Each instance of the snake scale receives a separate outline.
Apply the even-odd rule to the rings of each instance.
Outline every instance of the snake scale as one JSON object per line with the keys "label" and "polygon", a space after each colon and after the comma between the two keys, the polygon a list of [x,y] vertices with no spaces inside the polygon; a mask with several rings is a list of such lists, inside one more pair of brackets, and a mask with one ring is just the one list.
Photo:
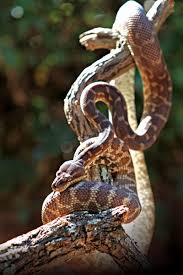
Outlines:
{"label": "snake scale", "polygon": [[[46,199],[43,204],[42,219],[45,223],[59,216],[62,216],[78,210],[88,210],[96,212],[122,205],[127,208],[123,218],[122,223],[128,223],[134,219],[140,212],[140,204],[136,190],[135,177],[133,165],[130,153],[128,148],[121,139],[115,137],[112,125],[108,119],[96,109],[95,102],[102,101],[107,103],[113,114],[118,103],[118,99],[121,95],[117,89],[110,85],[113,92],[109,89],[105,82],[97,82],[89,85],[84,89],[80,99],[80,103],[84,114],[99,131],[98,137],[88,139],[79,146],[75,152],[73,160],[67,161],[62,164],[56,174],[56,177],[52,184],[52,189],[56,191],[51,193]],[[104,164],[108,166],[115,183],[117,182],[118,187],[101,182],[96,182],[86,181],[87,171],[91,165]],[[81,182],[71,187],[69,187],[80,180]],[[119,188],[120,184],[123,188]]]}
{"label": "snake scale", "polygon": [[[120,14],[121,22],[121,28],[130,51],[140,72],[143,81],[144,91],[144,107],[141,121],[136,131],[132,130],[128,121],[126,104],[124,98],[115,87],[104,82],[98,82],[90,84],[83,90],[80,99],[80,104],[83,114],[98,131],[99,135],[83,142],[76,151],[73,160],[67,161],[61,165],[52,184],[53,192],[47,196],[42,207],[42,217],[43,223],[49,222],[59,216],[62,216],[78,210],[87,210],[96,212],[121,205],[125,205],[127,210],[122,220],[122,223],[128,223],[137,217],[140,212],[140,205],[136,191],[134,171],[129,149],[138,150],[144,150],[150,147],[157,139],[161,130],[167,121],[171,105],[172,89],[171,80],[155,33],[152,24],[148,20],[142,7],[134,1],[129,1],[121,7],[117,15]],[[91,165],[99,164],[103,162],[110,167],[115,182],[117,182],[117,186],[113,186],[102,182],[92,182],[86,180],[86,173]],[[97,101],[104,101],[112,112],[113,126],[103,114],[98,111],[95,105]]]}

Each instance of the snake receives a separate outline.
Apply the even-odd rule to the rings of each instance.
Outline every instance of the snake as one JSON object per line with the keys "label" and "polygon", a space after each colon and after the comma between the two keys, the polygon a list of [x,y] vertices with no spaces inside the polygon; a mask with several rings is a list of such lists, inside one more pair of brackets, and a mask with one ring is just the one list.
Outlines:
{"label": "snake", "polygon": [[[139,70],[142,78],[144,89],[144,105],[143,112],[140,124],[135,131],[132,130],[128,121],[126,104],[124,98],[114,86],[104,82],[98,82],[90,84],[82,91],[80,102],[81,109],[85,116],[91,123],[100,132],[98,136],[85,141],[81,144],[72,160],[61,165],[52,184],[53,192],[45,199],[42,209],[42,220],[45,224],[58,216],[68,214],[74,211],[83,210],[100,211],[109,208],[118,206],[122,204],[127,206],[128,210],[122,222],[127,223],[135,219],[140,212],[140,204],[135,190],[131,190],[122,180],[121,189],[115,186],[111,186],[102,182],[96,182],[86,181],[86,172],[88,168],[98,160],[101,161],[101,158],[112,160],[114,167],[118,163],[121,168],[125,164],[119,164],[123,158],[124,149],[123,147],[120,156],[111,148],[116,140],[125,147],[128,153],[129,149],[138,150],[144,150],[150,147],[157,139],[168,118],[171,107],[172,89],[171,79],[165,63],[161,49],[151,22],[149,22],[142,7],[134,1],[129,1],[120,8],[116,18],[120,15],[124,38]],[[113,127],[110,123],[95,107],[96,101],[102,101],[107,104],[112,113]],[[132,176],[130,185],[135,186],[135,181]],[[121,175],[120,168],[117,173]],[[101,194],[105,194],[105,200],[103,195]],[[116,203],[116,196],[118,198]]]}
{"label": "snake", "polygon": [[[121,119],[124,123],[125,127],[121,127],[118,121],[118,115],[122,110],[124,102],[119,102],[119,106],[115,114],[113,122],[116,133],[118,137],[122,138],[129,148],[133,150],[144,150],[152,146],[156,141],[161,131],[168,119],[171,108],[172,100],[172,81],[166,65],[160,45],[152,23],[148,20],[144,11],[143,7],[134,1],[129,1],[120,8],[116,16],[116,28],[122,30],[123,41],[126,41],[131,54],[133,57],[142,79],[143,85],[144,105],[140,123],[137,129],[133,131],[128,122],[126,109]],[[115,22],[113,28],[115,31]]]}
{"label": "snake", "polygon": [[[141,206],[137,195],[134,169],[132,159],[128,148],[122,140],[116,137],[111,123],[96,107],[97,101],[104,101],[114,112],[120,93],[113,85],[114,90],[113,93],[109,93],[105,82],[97,82],[89,85],[84,89],[80,101],[82,107],[82,111],[87,119],[100,131],[97,137],[91,138],[82,143],[77,149],[72,160],[64,162],[57,171],[55,179],[52,184],[53,192],[47,196],[42,207],[42,220],[44,224],[60,216],[66,215],[75,211],[88,210],[91,212],[96,212],[105,210],[119,206],[125,207],[126,211],[123,215],[121,222],[128,223],[135,219],[139,214],[141,210]],[[87,181],[87,171],[91,165],[97,165],[99,164],[106,165],[113,176],[115,187],[103,182],[93,181]]]}

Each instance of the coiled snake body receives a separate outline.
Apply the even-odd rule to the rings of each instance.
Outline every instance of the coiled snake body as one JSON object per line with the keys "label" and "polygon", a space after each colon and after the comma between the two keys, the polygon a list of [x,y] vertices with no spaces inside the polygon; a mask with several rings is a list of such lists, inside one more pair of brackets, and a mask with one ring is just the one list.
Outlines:
{"label": "coiled snake body", "polygon": [[[131,158],[129,149],[140,150],[144,150],[151,146],[156,140],[168,117],[171,105],[172,86],[170,77],[166,67],[156,35],[151,24],[146,17],[142,7],[134,1],[130,1],[121,7],[118,13],[122,19],[120,28],[124,30],[124,36],[142,77],[144,88],[144,109],[141,122],[135,132],[131,129],[128,122],[126,106],[124,99],[115,87],[103,82],[99,82],[88,85],[83,91],[81,95],[80,104],[82,111],[87,118],[99,132],[98,136],[85,141],[80,145],[75,154],[73,160],[66,162],[60,167],[52,184],[53,192],[45,199],[42,209],[42,217],[43,223],[48,222],[61,215],[69,214],[71,212],[79,210],[85,210],[98,211],[121,205],[127,206],[127,211],[122,221],[123,223],[127,223],[133,220],[140,212],[140,206],[135,186],[135,180]],[[102,162],[102,160],[108,160],[112,172],[115,179],[121,186],[121,188],[114,187],[101,182],[90,182],[85,180],[87,169],[93,164]],[[112,115],[114,130],[110,122],[96,109],[95,104],[98,101],[103,101],[107,104],[111,111]],[[128,157],[129,162],[125,169],[126,160],[125,153]]]}
{"label": "coiled snake body", "polygon": [[[130,149],[137,150],[144,150],[150,147],[157,139],[168,118],[171,106],[172,92],[172,85],[170,76],[155,32],[153,28],[152,22],[149,22],[141,5],[140,5],[133,1],[129,1],[120,8],[115,19],[117,30],[121,29],[124,39],[127,43],[129,49],[139,70],[143,83],[143,89],[144,101],[143,112],[140,124],[135,132],[131,129],[128,122],[127,114],[125,111],[123,118],[125,127],[121,127],[121,123],[118,123],[117,118],[118,116],[117,111],[113,121],[117,136],[123,139],[126,144]],[[115,22],[113,28],[115,31]]]}
{"label": "coiled snake body", "polygon": [[[96,109],[95,104],[98,101],[106,102],[113,113],[118,103],[118,99],[121,95],[116,88],[103,82],[97,82],[87,86],[84,90],[80,99],[83,113],[97,129],[100,129],[100,133],[97,137],[87,140],[80,145],[76,151],[73,160],[68,161],[61,165],[52,184],[52,188],[57,192],[52,192],[44,201],[42,209],[42,219],[44,223],[54,219],[59,216],[62,216],[78,210],[88,210],[95,212],[122,205],[126,208],[126,212],[123,216],[122,223],[127,223],[133,220],[140,212],[140,205],[136,190],[135,177],[133,165],[129,149],[125,146],[124,142],[115,136],[112,125],[108,119]],[[115,183],[119,187],[100,182],[85,181],[86,173],[91,164],[104,164],[108,166]],[[82,181],[71,187],[70,186],[80,181]]]}

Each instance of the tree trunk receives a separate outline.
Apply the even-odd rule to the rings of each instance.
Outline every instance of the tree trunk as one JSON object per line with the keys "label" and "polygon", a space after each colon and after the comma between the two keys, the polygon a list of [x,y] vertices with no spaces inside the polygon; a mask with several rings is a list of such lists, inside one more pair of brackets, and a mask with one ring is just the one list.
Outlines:
{"label": "tree trunk", "polygon": [[[36,229],[0,245],[0,272],[3,274],[33,274],[37,273],[52,274],[120,274],[139,273],[149,270],[149,265],[146,259],[122,228],[120,219],[125,210],[122,206],[114,209],[105,211],[99,214],[88,214],[87,212],[75,213],[69,215],[55,220]],[[100,71],[98,77],[103,71],[103,80],[110,80],[126,70],[126,68],[133,67],[133,62],[125,47],[121,51],[117,52],[113,55],[112,68],[110,63],[107,71],[104,65],[104,70]],[[151,18],[155,23],[156,29],[158,29],[167,16],[172,12],[173,6],[173,0],[158,0],[151,12]],[[81,74],[74,84],[70,94],[72,97],[72,90],[76,89],[81,86],[81,79],[87,84],[88,79],[91,81],[96,79],[96,70],[94,75],[90,74],[85,82],[86,73],[86,68]],[[102,64],[95,62],[95,65],[91,65],[90,72]],[[120,68],[117,60],[120,56],[125,63],[120,62]],[[81,133],[77,133],[81,140],[86,137]],[[99,177],[93,172],[92,178]],[[119,66],[116,71],[115,66]],[[105,57],[103,60],[105,65]]]}

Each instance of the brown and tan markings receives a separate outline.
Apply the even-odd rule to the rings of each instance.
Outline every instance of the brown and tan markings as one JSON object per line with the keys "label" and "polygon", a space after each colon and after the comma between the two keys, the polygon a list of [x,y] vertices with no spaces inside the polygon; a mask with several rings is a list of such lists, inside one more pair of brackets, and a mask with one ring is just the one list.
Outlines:
{"label": "brown and tan markings", "polygon": [[[132,130],[128,122],[126,106],[125,101],[116,88],[106,83],[101,82],[91,84],[84,89],[81,95],[80,105],[83,113],[93,126],[98,130],[99,134],[97,137],[87,140],[80,145],[74,156],[73,160],[64,163],[60,168],[52,185],[54,191],[44,200],[42,211],[42,218],[44,223],[50,221],[58,216],[68,214],[74,211],[82,210],[99,211],[121,205],[126,206],[128,210],[122,221],[123,223],[127,223],[136,218],[140,211],[140,205],[136,191],[134,173],[129,149],[140,150],[144,150],[151,146],[156,140],[161,130],[167,121],[171,105],[172,89],[171,80],[165,64],[159,44],[151,23],[147,19],[141,6],[134,1],[130,1],[121,7],[117,15],[122,18],[121,27],[129,48],[142,77],[144,89],[144,107],[141,121],[136,131]],[[104,183],[86,181],[86,171],[93,164],[102,162],[103,161],[110,165],[114,180],[120,183],[121,188],[111,186]],[[95,104],[98,101],[104,101],[111,108],[114,129],[108,120],[96,109]],[[119,143],[122,149],[119,153],[115,146],[115,142]],[[130,164],[128,161],[130,157]]]}
{"label": "brown and tan markings", "polygon": [[[131,157],[128,147],[124,143],[124,142],[115,136],[112,125],[108,119],[101,113],[97,109],[95,105],[97,101],[102,101],[107,102],[109,94],[98,92],[98,88],[101,84],[95,83],[87,87],[83,92],[81,99],[82,110],[85,116],[88,118],[95,128],[100,129],[98,137],[92,138],[82,143],[75,152],[73,160],[67,161],[61,165],[52,184],[53,193],[52,193],[46,198],[42,208],[42,216],[43,224],[54,219],[59,216],[65,215],[75,211],[84,210],[88,210],[93,212],[97,212],[122,205],[126,208],[126,212],[123,216],[122,223],[128,223],[137,217],[141,209],[136,190],[135,174]],[[113,186],[103,182],[94,182],[85,180],[87,171],[91,165],[95,165],[98,164],[104,164],[108,166],[116,186]],[[105,86],[102,83],[102,88]],[[111,100],[110,104],[113,104]]]}
{"label": "brown and tan markings", "polygon": [[118,123],[119,108],[123,111],[121,104],[126,104],[120,98],[113,121],[115,130],[118,137],[122,138],[129,148],[135,150],[144,150],[152,145],[157,139],[168,118],[171,107],[172,91],[172,83],[156,34],[152,24],[147,18],[141,5],[133,1],[129,1],[120,8],[117,14],[113,28],[115,31],[115,23],[117,30],[122,30],[121,33],[129,48],[142,78],[144,91],[143,90],[144,100],[143,113],[141,119],[141,121],[136,131],[134,132],[129,125],[127,117],[127,113],[121,115],[120,119],[123,123],[125,127]]}

